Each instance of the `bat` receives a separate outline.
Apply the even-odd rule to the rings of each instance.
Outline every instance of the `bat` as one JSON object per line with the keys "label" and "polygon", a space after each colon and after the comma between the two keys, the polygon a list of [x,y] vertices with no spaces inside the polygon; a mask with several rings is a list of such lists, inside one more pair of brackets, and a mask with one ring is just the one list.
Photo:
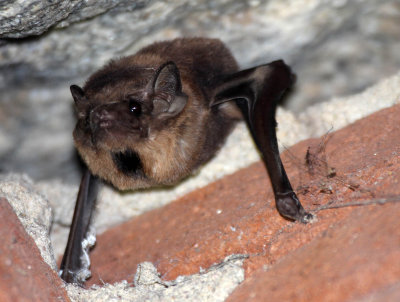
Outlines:
{"label": "bat", "polygon": [[210,159],[222,145],[236,123],[241,119],[245,119],[266,166],[272,186],[278,212],[285,218],[306,223],[312,218],[312,214],[306,212],[294,192],[281,161],[277,143],[275,113],[277,104],[287,89],[291,87],[294,77],[289,67],[281,60],[240,71],[235,59],[225,45],[219,39],[195,38],[183,38],[156,43],[144,48],[135,54],[112,61],[89,77],[83,88],[76,85],[70,87],[78,118],[73,134],[75,145],[87,168],[82,178],[67,246],[61,265],[61,277],[67,282],[81,283],[80,273],[83,265],[84,252],[81,244],[87,233],[96,198],[96,188],[100,178],[121,190],[144,188],[153,186],[174,184]]}

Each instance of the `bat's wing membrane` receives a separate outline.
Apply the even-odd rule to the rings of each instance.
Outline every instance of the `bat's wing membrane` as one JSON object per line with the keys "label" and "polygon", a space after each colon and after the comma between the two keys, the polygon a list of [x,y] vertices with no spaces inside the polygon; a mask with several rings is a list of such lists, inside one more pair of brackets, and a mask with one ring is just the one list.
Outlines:
{"label": "bat's wing membrane", "polygon": [[313,216],[305,211],[294,192],[287,176],[279,155],[276,134],[276,125],[275,114],[277,103],[282,97],[284,93],[292,84],[294,80],[294,76],[291,72],[289,67],[282,61],[274,61],[274,62],[245,70],[216,79],[212,86],[210,107],[218,106],[218,104],[229,101],[235,101],[247,122],[252,134],[254,140],[262,155],[269,174],[275,197],[277,209],[281,215],[287,218],[304,222],[309,221]]}

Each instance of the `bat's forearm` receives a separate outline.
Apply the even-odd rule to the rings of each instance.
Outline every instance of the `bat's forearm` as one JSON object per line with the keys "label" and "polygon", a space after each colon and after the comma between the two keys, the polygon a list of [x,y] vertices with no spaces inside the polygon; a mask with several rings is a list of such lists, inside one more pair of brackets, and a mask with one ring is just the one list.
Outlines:
{"label": "bat's forearm", "polygon": [[86,169],[81,182],[75,208],[67,245],[65,251],[60,267],[60,275],[63,280],[69,283],[76,283],[81,284],[90,276],[87,266],[89,266],[90,262],[87,257],[87,249],[89,249],[88,242],[88,235],[92,216],[94,211],[97,195],[98,180]]}

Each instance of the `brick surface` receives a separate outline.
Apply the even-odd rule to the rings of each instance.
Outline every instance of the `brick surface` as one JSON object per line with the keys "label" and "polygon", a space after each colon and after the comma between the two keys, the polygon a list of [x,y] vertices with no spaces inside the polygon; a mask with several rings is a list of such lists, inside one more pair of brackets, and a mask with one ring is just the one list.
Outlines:
{"label": "brick surface", "polygon": [[[143,261],[152,261],[165,279],[173,279],[182,274],[191,274],[222,260],[226,256],[234,253],[249,254],[250,258],[245,263],[247,281],[234,294],[233,301],[245,301],[252,292],[258,298],[260,292],[276,291],[276,297],[322,298],[329,284],[336,284],[331,291],[330,301],[341,301],[365,295],[374,291],[383,295],[395,295],[398,288],[392,285],[400,280],[399,267],[393,264],[395,259],[400,259],[395,247],[400,250],[400,233],[399,222],[393,217],[399,217],[399,205],[395,202],[382,205],[356,206],[318,211],[318,222],[306,225],[287,221],[278,215],[267,175],[261,162],[251,166],[184,197],[162,208],[144,214],[110,230],[99,236],[97,245],[92,254],[92,269],[93,277],[88,284],[118,281],[124,279],[131,281],[137,264]],[[381,111],[338,131],[321,138],[304,141],[284,152],[283,160],[290,179],[306,209],[315,210],[324,205],[341,205],[353,202],[368,202],[377,198],[397,199],[400,195],[400,105]],[[274,287],[268,287],[266,282],[256,283],[264,278],[269,281],[274,278],[272,273],[280,275]],[[302,294],[292,288],[296,282],[302,284],[304,278],[306,288]],[[289,268],[281,268],[285,265],[298,265],[293,276]],[[313,289],[312,283],[320,284],[323,290]],[[280,296],[279,290],[293,294],[292,296]],[[387,260],[383,254],[387,249],[389,254]],[[366,263],[366,259],[374,259],[371,264]],[[284,279],[293,280],[286,285]],[[353,254],[362,251],[360,257]],[[342,293],[354,291],[354,295]],[[313,258],[320,262],[312,263]],[[322,286],[322,280],[328,283]],[[371,237],[371,244],[366,240]],[[261,298],[256,301],[265,301]]]}
{"label": "brick surface", "polygon": [[368,208],[360,208],[345,219],[322,233],[309,244],[287,256],[266,271],[259,270],[246,280],[229,298],[228,302],[251,301],[355,301],[375,297],[374,301],[400,301],[392,298],[400,296],[400,238],[399,233],[400,223],[398,218],[400,214],[400,203],[394,204],[378,205]]}
{"label": "brick surface", "polygon": [[36,245],[32,238],[27,234],[13,210],[10,204],[4,198],[0,198],[0,236],[1,240],[0,251],[0,302],[51,301],[70,301],[63,286],[63,283],[54,271],[44,262]]}

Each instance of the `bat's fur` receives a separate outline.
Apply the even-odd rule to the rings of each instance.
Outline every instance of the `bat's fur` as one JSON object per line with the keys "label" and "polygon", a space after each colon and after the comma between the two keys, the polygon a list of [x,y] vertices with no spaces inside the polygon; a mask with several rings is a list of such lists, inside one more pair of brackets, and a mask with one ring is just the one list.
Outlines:
{"label": "bat's fur", "polygon": [[[194,39],[177,39],[172,41],[156,43],[141,50],[135,55],[112,61],[89,78],[82,90],[77,86],[71,87],[78,115],[78,120],[74,133],[75,144],[80,154],[92,173],[109,182],[120,189],[133,189],[162,184],[171,184],[188,175],[191,171],[211,158],[221,145],[237,120],[242,117],[234,102],[223,103],[217,108],[210,108],[210,96],[207,87],[212,86],[213,80],[224,74],[229,74],[238,71],[237,63],[230,52],[219,40],[196,38]],[[130,103],[132,99],[141,104],[141,111],[137,114],[130,112]],[[173,66],[161,68],[167,62],[173,62],[179,71],[174,70]],[[170,109],[186,102],[185,107],[175,110]]]}

